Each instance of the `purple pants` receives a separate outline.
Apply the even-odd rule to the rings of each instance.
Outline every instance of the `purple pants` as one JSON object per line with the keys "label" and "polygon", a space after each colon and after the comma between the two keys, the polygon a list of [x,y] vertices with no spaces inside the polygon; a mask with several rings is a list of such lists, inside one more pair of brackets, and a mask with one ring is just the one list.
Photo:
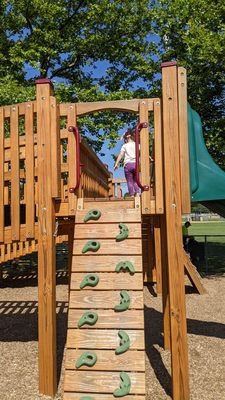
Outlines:
{"label": "purple pants", "polygon": [[132,196],[136,193],[139,193],[139,189],[136,178],[136,164],[134,163],[127,163],[124,168],[125,175],[127,182],[129,192],[130,196]]}

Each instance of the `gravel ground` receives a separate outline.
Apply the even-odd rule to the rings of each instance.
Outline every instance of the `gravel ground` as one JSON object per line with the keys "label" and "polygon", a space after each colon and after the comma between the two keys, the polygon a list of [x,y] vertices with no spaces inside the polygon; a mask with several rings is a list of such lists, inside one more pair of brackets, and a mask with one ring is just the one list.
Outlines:
{"label": "gravel ground", "polygon": [[[46,400],[50,397],[38,395],[38,374],[37,363],[38,353],[37,330],[37,287],[35,281],[22,282],[16,280],[13,287],[0,288],[0,400]],[[225,400],[225,303],[224,299],[225,287],[225,276],[205,278],[203,282],[208,294],[200,296],[189,290],[187,296],[187,308],[188,328],[191,400]],[[170,370],[170,354],[162,348],[163,341],[162,330],[161,297],[156,297],[152,287],[145,287],[145,310],[147,338],[146,345],[146,362],[147,400],[164,400],[171,399]],[[59,389],[55,399],[62,400],[63,363],[63,354],[66,337],[68,289],[66,284],[58,284],[57,289],[57,331],[58,353]]]}

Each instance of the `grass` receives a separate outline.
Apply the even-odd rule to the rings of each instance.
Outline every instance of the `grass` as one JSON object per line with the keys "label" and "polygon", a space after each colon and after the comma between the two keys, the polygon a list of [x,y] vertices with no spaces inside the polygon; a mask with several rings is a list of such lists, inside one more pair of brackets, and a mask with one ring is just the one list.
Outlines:
{"label": "grass", "polygon": [[217,222],[194,222],[190,223],[192,224],[190,228],[188,229],[189,235],[194,235],[192,236],[199,235],[224,235],[225,237],[225,221],[219,221]]}

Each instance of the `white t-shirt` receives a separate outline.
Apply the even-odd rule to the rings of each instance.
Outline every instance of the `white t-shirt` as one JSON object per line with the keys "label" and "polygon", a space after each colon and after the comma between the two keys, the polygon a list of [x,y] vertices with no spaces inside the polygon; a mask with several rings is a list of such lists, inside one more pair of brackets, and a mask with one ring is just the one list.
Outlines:
{"label": "white t-shirt", "polygon": [[124,154],[124,166],[128,163],[135,163],[136,161],[135,146],[135,142],[127,142],[129,143],[125,143],[121,148],[121,152],[125,153]]}

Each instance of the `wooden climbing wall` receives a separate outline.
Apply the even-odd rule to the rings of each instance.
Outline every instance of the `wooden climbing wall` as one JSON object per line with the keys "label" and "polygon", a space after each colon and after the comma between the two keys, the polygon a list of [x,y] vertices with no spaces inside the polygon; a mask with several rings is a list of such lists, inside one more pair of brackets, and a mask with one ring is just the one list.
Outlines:
{"label": "wooden climbing wall", "polygon": [[[145,362],[144,339],[143,286],[141,229],[141,213],[139,203],[130,208],[132,202],[112,201],[97,202],[84,204],[84,209],[79,210],[79,202],[76,219],[70,291],[67,344],[64,389],[64,400],[110,400],[115,399],[115,394],[121,394],[120,389],[127,390],[127,378],[131,384],[125,397],[128,400],[145,400]],[[76,365],[85,352],[94,353],[98,360],[92,367],[84,365],[76,369]],[[83,324],[82,316],[86,313],[97,313],[97,322],[92,325],[86,323],[79,328],[78,324]],[[123,304],[121,291],[126,292],[130,299],[129,308],[123,311],[115,311],[114,307]],[[99,220],[90,220],[84,223],[84,218],[92,208],[102,211]],[[91,274],[95,274],[99,280],[95,287],[87,286],[81,289],[82,283]],[[116,236],[124,230],[118,227],[121,223],[125,224],[129,231],[128,238],[116,242]],[[100,248],[95,252],[89,251],[81,253],[89,241],[100,244]],[[135,269],[135,273],[131,274],[129,270],[122,267],[119,263],[129,261]],[[127,335],[131,344],[127,347]],[[115,271],[116,265],[120,272]],[[120,355],[116,353],[125,350]],[[129,208],[125,208],[126,202]],[[121,349],[121,345],[126,347]]]}

